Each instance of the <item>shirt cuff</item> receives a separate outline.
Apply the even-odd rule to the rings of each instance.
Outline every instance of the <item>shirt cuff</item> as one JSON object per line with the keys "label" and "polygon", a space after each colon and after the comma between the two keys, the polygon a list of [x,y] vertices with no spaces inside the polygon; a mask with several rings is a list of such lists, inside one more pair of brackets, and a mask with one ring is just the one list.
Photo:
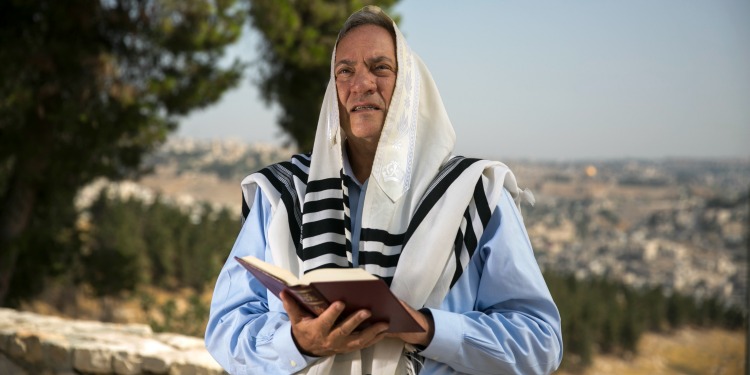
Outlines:
{"label": "shirt cuff", "polygon": [[463,339],[463,323],[461,319],[456,319],[455,313],[434,309],[430,309],[434,324],[434,335],[429,345],[419,353],[424,357],[439,362],[445,363],[451,358],[455,356],[461,346]]}
{"label": "shirt cuff", "polygon": [[274,348],[278,354],[278,367],[285,373],[295,373],[305,368],[311,363],[317,360],[319,357],[312,357],[302,354],[294,341],[291,330],[291,323],[287,321],[282,324],[277,330],[273,337],[272,342]]}

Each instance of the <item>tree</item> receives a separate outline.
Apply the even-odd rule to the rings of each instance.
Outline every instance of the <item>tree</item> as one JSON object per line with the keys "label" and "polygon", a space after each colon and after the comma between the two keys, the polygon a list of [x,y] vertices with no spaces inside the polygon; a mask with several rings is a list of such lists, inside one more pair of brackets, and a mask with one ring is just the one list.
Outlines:
{"label": "tree", "polygon": [[103,191],[86,211],[92,224],[82,245],[86,249],[79,258],[83,266],[75,276],[80,280],[91,285],[98,296],[114,296],[126,291],[134,291],[145,284],[157,285],[162,288],[175,290],[182,287],[190,287],[199,291],[215,279],[226,259],[226,250],[232,247],[238,229],[235,215],[225,208],[217,209],[206,203],[199,208],[186,211],[163,200],[159,197],[149,203],[133,198],[109,197],[107,191]]}
{"label": "tree", "polygon": [[365,1],[361,0],[312,0],[308,1],[286,0],[252,0],[250,9],[251,23],[262,35],[262,64],[258,84],[263,97],[267,103],[276,102],[282,108],[278,123],[282,130],[287,133],[302,151],[311,151],[314,139],[315,131],[325,89],[330,76],[330,58],[339,30],[350,14],[366,5],[375,4],[388,11],[398,0]]}
{"label": "tree", "polygon": [[99,296],[115,295],[120,292],[127,290],[133,290],[140,284],[151,278],[148,272],[150,268],[146,242],[143,235],[144,229],[142,219],[145,215],[146,211],[142,203],[133,199],[123,201],[119,200],[110,200],[104,191],[90,209],[92,217],[98,219],[92,229],[89,253],[82,257],[84,265],[84,279],[88,281]]}
{"label": "tree", "polygon": [[[74,221],[73,198],[79,187],[98,176],[120,178],[137,171],[141,156],[164,140],[167,134],[175,128],[178,117],[217,101],[223,93],[238,83],[243,67],[238,61],[223,69],[217,65],[226,46],[238,40],[248,10],[239,5],[238,0],[69,0],[10,0],[0,2],[0,182],[0,306],[19,296],[7,293],[22,290],[28,279],[40,279],[49,269],[48,265],[22,259],[33,252],[28,247],[31,227],[41,229],[33,235],[46,235],[48,246],[42,252],[61,251],[55,245],[64,233],[71,233]],[[18,269],[16,265],[30,265],[28,269]]]}

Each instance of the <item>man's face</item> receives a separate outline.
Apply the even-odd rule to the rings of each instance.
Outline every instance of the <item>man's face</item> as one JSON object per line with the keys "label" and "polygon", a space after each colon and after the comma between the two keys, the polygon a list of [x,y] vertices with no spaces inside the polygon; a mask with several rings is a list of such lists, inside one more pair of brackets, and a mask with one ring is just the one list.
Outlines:
{"label": "man's face", "polygon": [[397,67],[395,45],[392,37],[388,31],[381,27],[373,25],[364,25],[352,29],[338,42],[334,70],[339,103],[341,125],[350,141],[372,143],[377,144],[391,100],[395,86]]}

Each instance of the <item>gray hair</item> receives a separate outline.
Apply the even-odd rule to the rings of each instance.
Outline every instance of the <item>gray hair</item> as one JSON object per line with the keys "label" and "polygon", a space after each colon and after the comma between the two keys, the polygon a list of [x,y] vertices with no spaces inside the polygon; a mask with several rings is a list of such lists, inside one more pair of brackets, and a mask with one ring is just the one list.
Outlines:
{"label": "gray hair", "polygon": [[368,5],[353,13],[345,22],[337,37],[338,42],[350,31],[357,27],[365,25],[373,25],[381,27],[388,31],[391,35],[393,37],[394,45],[396,44],[396,34],[392,19],[379,7],[372,5]]}

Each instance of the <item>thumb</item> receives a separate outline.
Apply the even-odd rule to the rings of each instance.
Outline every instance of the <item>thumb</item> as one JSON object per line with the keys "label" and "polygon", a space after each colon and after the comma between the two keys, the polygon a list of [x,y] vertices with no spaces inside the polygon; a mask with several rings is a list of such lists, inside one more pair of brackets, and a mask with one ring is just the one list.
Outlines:
{"label": "thumb", "polygon": [[301,308],[297,302],[291,295],[288,291],[285,290],[280,293],[280,298],[287,313],[292,323],[295,324],[299,323],[302,319],[308,317],[309,315],[306,311]]}

